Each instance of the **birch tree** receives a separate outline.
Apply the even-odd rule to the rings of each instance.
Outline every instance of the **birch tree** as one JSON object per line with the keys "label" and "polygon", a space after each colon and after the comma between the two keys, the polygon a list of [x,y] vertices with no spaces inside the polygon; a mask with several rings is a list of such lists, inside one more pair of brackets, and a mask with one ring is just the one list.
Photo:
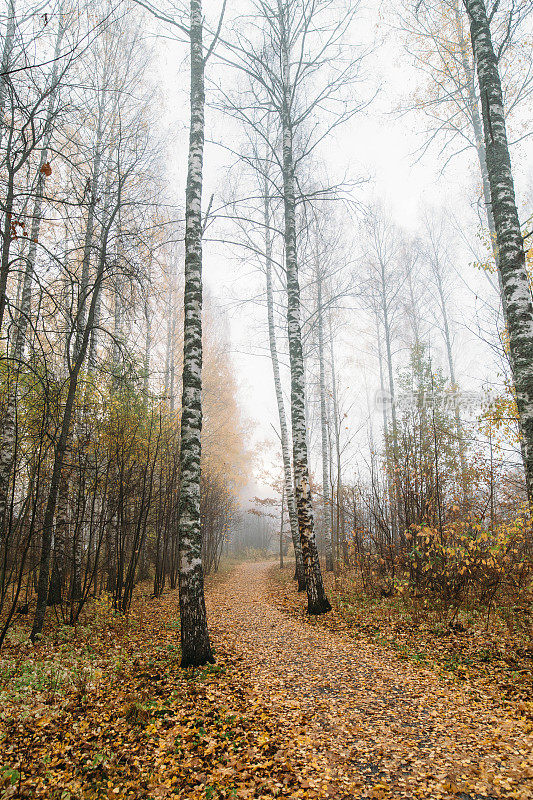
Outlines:
{"label": "birch tree", "polygon": [[[31,297],[43,209],[46,176],[51,142],[58,111],[57,104],[60,80],[60,55],[61,45],[65,31],[65,23],[60,6],[54,53],[54,60],[48,85],[45,91],[48,96],[46,113],[44,117],[36,182],[31,217],[31,227],[27,254],[21,259],[25,265],[22,271],[19,292],[20,298],[19,307],[12,310],[15,321],[12,337],[10,358],[15,367],[14,376],[14,386],[10,387],[0,437],[0,538],[3,533],[7,499],[13,463],[15,430],[16,398],[18,380],[17,369],[23,359],[27,328],[30,320],[31,310]],[[4,49],[12,45],[14,22],[14,4],[10,3],[8,27]],[[3,252],[6,262],[5,272],[9,270],[10,241],[6,237],[6,229],[4,229]],[[62,69],[61,80],[65,77]],[[9,59],[4,52],[4,60]],[[10,191],[8,187],[8,204]]]}
{"label": "birch tree", "polygon": [[[254,4],[253,23],[249,30],[237,31],[234,43],[225,42],[226,48],[221,58],[241,70],[248,78],[250,86],[237,100],[222,92],[225,101],[232,114],[246,124],[252,124],[270,148],[271,156],[281,174],[281,196],[284,212],[283,221],[287,291],[287,325],[291,379],[291,420],[295,490],[301,544],[305,568],[309,614],[322,613],[330,609],[323,586],[315,537],[310,483],[306,429],[305,374],[302,345],[301,311],[296,214],[299,195],[298,173],[301,166],[333,129],[344,122],[364,105],[362,101],[343,106],[337,103],[358,72],[361,53],[345,53],[343,40],[355,14],[355,7],[337,14],[338,8],[332,0],[275,0],[258,0]],[[258,123],[249,113],[247,99],[252,100],[253,107],[260,110],[263,119]],[[279,140],[272,141],[268,134],[267,117],[276,121],[269,129],[279,131]]]}
{"label": "birch tree", "polygon": [[280,435],[284,475],[284,496],[286,496],[292,538],[295,555],[295,577],[298,583],[298,590],[302,591],[306,588],[306,584],[299,531],[298,519],[289,446],[289,439],[282,387],[275,328],[272,268],[271,216],[270,189],[269,176],[265,173],[263,189],[264,194],[265,263],[268,328],[269,344],[280,430]]}
{"label": "birch tree", "polygon": [[210,644],[205,610],[200,497],[201,481],[202,382],[202,239],[203,235],[202,200],[205,112],[205,66],[219,39],[225,10],[224,0],[216,31],[208,48],[204,49],[204,21],[201,0],[191,0],[188,12],[188,20],[184,22],[184,8],[178,8],[176,13],[167,13],[156,6],[136,0],[157,18],[174,27],[188,38],[190,46],[190,118],[187,181],[185,201],[185,267],[182,396],[180,432],[180,485],[178,505],[179,523],[179,591],[181,638],[181,667],[197,666],[214,661]]}
{"label": "birch tree", "polygon": [[202,561],[201,555],[202,543],[200,505],[202,409],[201,393],[202,389],[202,195],[205,90],[204,85],[205,56],[203,45],[203,14],[200,0],[190,0],[190,125],[185,217],[184,341],[183,352],[182,407],[180,434],[180,485],[178,505],[179,521],[179,585],[182,667],[201,665],[214,660],[210,645],[205,608]]}
{"label": "birch tree", "polygon": [[[6,89],[2,133],[2,199],[11,179],[17,223],[32,220],[27,232],[11,235],[6,285],[0,406],[2,434],[13,432],[11,458],[5,507],[6,534],[0,541],[0,645],[17,611],[20,597],[25,615],[37,601],[31,636],[35,642],[43,632],[47,605],[54,604],[58,620],[74,625],[89,597],[107,590],[118,613],[127,612],[136,581],[146,578],[150,560],[156,563],[155,591],[160,594],[167,576],[173,589],[178,578],[178,436],[176,421],[163,397],[162,342],[157,338],[169,308],[161,292],[164,272],[176,263],[176,223],[159,205],[164,182],[150,110],[154,104],[154,86],[145,82],[144,22],[103,3],[97,10],[95,28],[106,22],[96,40],[92,39],[72,70],[75,80],[66,75],[64,55],[83,37],[84,16],[37,16],[24,31],[41,35],[40,25],[46,28],[46,57],[62,56],[45,64],[26,48],[26,67],[16,68],[16,55],[26,40],[17,30],[13,53],[3,64],[14,66],[1,85]],[[242,456],[245,436],[240,425],[230,362],[221,370],[220,355],[208,337],[205,347],[208,369],[203,435],[209,451],[203,470],[207,565],[215,570],[236,511],[235,490],[249,466]],[[28,131],[26,159],[19,170],[9,170],[11,161]],[[33,115],[24,111],[32,97],[35,101]],[[229,415],[233,426],[231,437],[223,414]],[[223,397],[217,384],[221,377],[227,390]],[[6,405],[12,400],[13,413],[6,417]],[[173,310],[179,323],[183,320],[177,305]],[[214,413],[213,395],[222,410]],[[209,378],[209,359],[216,364]],[[182,366],[176,349],[176,371]]]}
{"label": "birch tree", "polygon": [[68,389],[65,401],[58,439],[54,452],[54,459],[49,491],[43,518],[43,530],[37,592],[37,602],[30,639],[34,642],[42,631],[47,603],[55,516],[65,454],[67,448],[74,408],[76,394],[81,371],[88,349],[91,331],[94,324],[95,311],[107,267],[107,247],[110,231],[122,201],[122,188],[132,169],[133,164],[119,180],[116,199],[105,228],[100,249],[97,268],[83,333],[78,345],[69,372]]}
{"label": "birch tree", "polygon": [[445,243],[448,238],[443,221],[432,220],[426,216],[425,224],[427,243],[427,254],[436,294],[437,305],[440,313],[442,335],[444,340],[446,358],[452,395],[457,443],[461,468],[463,491],[466,500],[466,484],[467,478],[465,448],[465,439],[459,401],[453,346],[453,335],[449,311],[450,302],[449,259]]}
{"label": "birch tree", "polygon": [[[323,276],[321,266],[317,257],[316,269],[317,291],[317,322],[319,373],[320,415],[322,475],[322,483],[325,531],[326,570],[333,571],[333,557],[331,515],[331,504],[328,435],[328,422],[326,390],[325,332],[323,286]],[[336,402],[336,389],[333,374],[332,377],[332,389]]]}
{"label": "birch tree", "polygon": [[512,169],[507,136],[503,96],[496,54],[493,47],[490,24],[484,0],[463,0],[469,19],[473,55],[475,59],[481,105],[488,177],[496,235],[498,270],[501,282],[504,312],[509,339],[510,357],[522,442],[527,490],[530,504],[533,503],[533,305],[526,267],[524,243],[516,203]]}
{"label": "birch tree", "polygon": [[[61,593],[60,583],[49,584],[52,559],[62,560],[64,548],[62,533],[67,527],[65,520],[69,475],[65,467],[66,454],[72,447],[76,447],[87,424],[86,414],[77,412],[81,393],[85,402],[90,403],[90,381],[93,377],[97,351],[94,337],[96,325],[103,329],[105,321],[100,318],[101,301],[111,277],[116,282],[119,273],[129,274],[132,285],[140,275],[132,270],[130,258],[122,249],[123,243],[139,234],[133,209],[140,203],[134,192],[135,180],[140,186],[143,171],[148,165],[146,127],[143,122],[148,104],[137,82],[138,96],[132,97],[128,80],[135,78],[130,59],[139,54],[138,31],[114,19],[102,39],[95,44],[97,87],[99,96],[94,148],[90,146],[89,179],[76,176],[84,185],[83,200],[88,199],[86,216],[82,211],[77,220],[72,214],[71,223],[78,226],[79,250],[65,258],[70,295],[69,324],[61,348],[65,353],[64,373],[56,420],[57,427],[53,434],[49,486],[44,506],[36,608],[31,635],[34,641],[42,631],[50,589],[56,600]],[[83,601],[82,556],[93,529],[86,513],[93,516],[99,505],[94,493],[90,503],[84,501],[78,515],[72,547],[71,578],[71,621],[78,617],[74,605]],[[105,151],[107,166],[106,187],[95,196],[90,191],[95,161],[101,161]],[[119,36],[130,45],[125,59],[118,57],[116,45]],[[82,153],[85,130],[81,129],[78,136],[71,136],[70,147],[77,145]],[[126,599],[131,587],[131,570],[137,559],[133,556],[125,583]],[[84,461],[98,483],[98,465],[92,466],[89,454]],[[88,373],[86,367],[91,344],[93,342],[93,363]],[[107,107],[107,120],[101,110],[106,104],[102,96],[114,97]],[[143,467],[147,476],[152,458],[151,453]],[[150,196],[149,182],[144,181],[145,199]],[[149,493],[143,493],[142,503],[146,502]],[[55,197],[52,205],[62,207]],[[55,531],[58,548],[54,548]],[[136,537],[141,536],[142,523]],[[90,145],[94,142],[89,134]]]}
{"label": "birch tree", "polygon": [[384,210],[376,206],[367,210],[362,227],[364,239],[364,257],[367,267],[367,279],[363,294],[369,298],[383,333],[381,348],[384,360],[384,381],[388,394],[388,404],[391,417],[392,455],[393,465],[397,455],[398,433],[396,402],[394,354],[399,312],[401,308],[402,291],[405,280],[399,269],[398,261],[400,242],[397,228]]}
{"label": "birch tree", "polygon": [[[420,151],[425,154],[428,147],[439,140],[444,142],[440,154],[445,156],[444,166],[463,152],[474,149],[479,169],[481,189],[481,217],[489,232],[490,246],[495,266],[497,262],[496,232],[491,201],[479,90],[476,83],[476,67],[469,40],[468,20],[462,0],[423,0],[414,6],[410,1],[400,23],[408,36],[406,47],[419,70],[427,76],[427,82],[422,95],[418,94],[412,106],[423,113],[428,123],[426,140]],[[492,25],[496,32],[495,54],[499,67],[504,73],[504,95],[507,119],[517,119],[515,140],[519,141],[530,133],[519,124],[520,110],[528,101],[533,91],[533,59],[523,43],[529,10],[528,2],[505,1],[493,3]],[[501,303],[505,302],[498,270],[496,270]],[[492,282],[490,271],[486,271],[487,278]]]}

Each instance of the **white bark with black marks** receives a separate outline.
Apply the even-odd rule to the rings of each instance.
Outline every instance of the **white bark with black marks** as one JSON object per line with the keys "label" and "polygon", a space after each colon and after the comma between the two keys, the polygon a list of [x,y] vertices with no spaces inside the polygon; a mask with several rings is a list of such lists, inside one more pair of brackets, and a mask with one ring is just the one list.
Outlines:
{"label": "white bark with black marks", "polygon": [[205,92],[204,85],[203,21],[201,0],[190,0],[190,50],[191,64],[190,127],[185,219],[184,341],[180,454],[179,523],[179,596],[181,631],[181,667],[202,665],[214,661],[209,639],[204,598],[204,583],[201,554],[202,543],[200,504],[202,408],[201,394],[202,390],[202,226],[201,211],[203,168]]}
{"label": "white bark with black marks", "polygon": [[[58,65],[56,61],[53,68],[50,83],[50,89],[35,191],[30,238],[20,296],[20,303],[14,328],[14,338],[10,355],[14,368],[14,385],[10,386],[3,419],[0,441],[0,542],[4,539],[6,524],[7,501],[13,465],[16,431],[16,412],[19,374],[23,361],[27,329],[31,313],[31,297],[43,211],[44,190],[46,177],[42,169],[48,161],[58,89]],[[54,58],[58,58],[65,27],[60,23],[56,38]],[[13,37],[10,16],[4,51],[7,46],[9,37]],[[0,98],[0,110],[3,106],[3,98]],[[10,4],[10,14],[14,5]],[[4,52],[3,66],[6,57]]]}
{"label": "white bark with black marks", "polygon": [[320,408],[321,428],[322,483],[323,491],[325,554],[325,565],[327,571],[333,571],[333,554],[331,520],[331,502],[329,466],[328,429],[328,420],[326,398],[325,362],[324,335],[323,300],[322,273],[318,263],[317,266],[317,313],[319,360]]}
{"label": "white bark with black marks", "polygon": [[305,591],[305,575],[299,534],[298,517],[295,500],[293,478],[289,446],[289,440],[283,395],[275,332],[272,275],[272,246],[270,228],[270,203],[268,177],[265,177],[264,186],[265,257],[269,343],[278,413],[280,428],[280,435],[284,473],[284,491],[287,501],[291,533],[295,555],[295,578],[298,583],[298,591]]}
{"label": "white bark with black marks", "polygon": [[469,19],[473,53],[476,64],[481,102],[487,169],[496,236],[498,269],[503,290],[503,304],[509,339],[511,366],[516,397],[529,502],[533,504],[533,305],[526,267],[524,243],[522,238],[515,197],[514,185],[507,136],[501,82],[484,0],[463,0]]}
{"label": "white bark with black marks", "polygon": [[0,144],[2,143],[4,132],[8,127],[4,121],[4,112],[7,93],[8,75],[12,62],[15,27],[15,5],[14,0],[8,0],[8,10],[6,27],[2,54],[0,84]]}
{"label": "white bark with black marks", "polygon": [[[467,53],[467,40],[464,35],[464,31],[459,6],[459,0],[454,1],[454,14],[462,67],[467,88],[467,110],[470,117],[482,183],[483,202],[489,231],[492,256],[497,267],[496,230],[491,205],[490,187],[486,159],[485,146],[483,134],[483,124],[479,108],[478,98],[475,89],[475,73]],[[503,310],[504,309],[505,297],[503,291],[499,270],[497,270],[498,282]]]}
{"label": "white bark with black marks", "polygon": [[[91,299],[87,314],[85,326],[75,358],[69,369],[68,391],[66,396],[58,438],[54,448],[52,471],[49,490],[43,518],[41,550],[37,588],[37,602],[30,639],[34,643],[42,631],[46,613],[54,530],[54,523],[65,455],[67,448],[75,405],[75,399],[80,374],[88,350],[91,332],[94,324],[95,313],[104,278],[107,255],[107,244],[110,231],[121,204],[122,188],[128,173],[119,180],[116,203],[103,232],[98,262]],[[79,316],[74,323],[79,330]],[[77,314],[81,315],[83,309],[79,309]]]}
{"label": "white bark with black marks", "polygon": [[314,531],[313,508],[309,478],[305,410],[305,387],[300,316],[300,293],[296,244],[295,195],[295,182],[291,116],[291,92],[289,58],[289,47],[285,27],[285,8],[278,2],[281,29],[283,97],[281,119],[283,156],[282,160],[285,233],[285,259],[288,301],[287,308],[287,321],[291,378],[291,412],[295,493],[301,545],[306,577],[306,585],[309,614],[320,614],[329,611],[331,607],[324,590]]}

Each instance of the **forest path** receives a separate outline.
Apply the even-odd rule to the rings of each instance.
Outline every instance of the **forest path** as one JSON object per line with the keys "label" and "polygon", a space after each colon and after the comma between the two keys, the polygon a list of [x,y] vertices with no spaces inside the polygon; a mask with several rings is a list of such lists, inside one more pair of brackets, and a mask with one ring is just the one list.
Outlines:
{"label": "forest path", "polygon": [[227,581],[214,584],[206,595],[212,639],[230,646],[248,663],[257,694],[269,698],[272,709],[279,713],[280,725],[285,724],[293,709],[300,708],[312,749],[316,753],[327,798],[373,797],[382,800],[391,797],[471,798],[512,797],[521,800],[533,798],[533,738],[525,720],[510,718],[487,698],[470,692],[461,685],[448,683],[430,670],[414,667],[379,645],[372,645],[320,627],[320,620],[307,623],[282,612],[271,600],[272,584],[268,574],[273,562],[240,564]]}

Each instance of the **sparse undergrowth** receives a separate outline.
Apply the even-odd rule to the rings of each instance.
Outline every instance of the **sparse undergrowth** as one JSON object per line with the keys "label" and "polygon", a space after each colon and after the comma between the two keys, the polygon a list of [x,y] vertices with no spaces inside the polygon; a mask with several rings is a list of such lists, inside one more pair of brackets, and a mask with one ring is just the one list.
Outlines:
{"label": "sparse undergrowth", "polygon": [[463,612],[452,628],[439,620],[429,604],[408,605],[402,596],[370,598],[360,590],[352,575],[336,576],[325,572],[325,585],[334,611],[318,618],[306,615],[305,597],[295,591],[292,579],[294,566],[290,565],[281,570],[277,566],[271,568],[272,600],[281,608],[304,619],[312,625],[323,625],[331,630],[344,631],[356,637],[394,650],[398,656],[437,670],[446,678],[462,682],[489,693],[497,701],[505,701],[513,707],[515,712],[533,718],[533,644],[520,626],[512,629],[503,609],[500,615],[497,610],[491,615],[488,627],[486,613],[472,609]]}

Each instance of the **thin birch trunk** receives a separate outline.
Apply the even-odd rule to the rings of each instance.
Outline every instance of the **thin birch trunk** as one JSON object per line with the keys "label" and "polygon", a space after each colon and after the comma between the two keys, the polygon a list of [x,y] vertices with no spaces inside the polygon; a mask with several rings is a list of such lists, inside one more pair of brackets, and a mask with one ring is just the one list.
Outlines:
{"label": "thin birch trunk", "polygon": [[283,488],[282,492],[281,505],[280,524],[279,547],[279,553],[280,569],[283,569],[284,564],[283,559],[283,545],[284,523],[284,517],[285,495],[285,489]]}
{"label": "thin birch trunk", "polygon": [[171,337],[171,320],[170,316],[167,316],[166,323],[166,337],[165,352],[164,375],[164,380],[163,395],[166,403],[169,401],[169,375],[170,359]]}
{"label": "thin birch trunk", "polygon": [[170,411],[174,412],[175,407],[176,395],[175,387],[176,383],[175,343],[176,335],[176,317],[175,308],[174,308],[171,321],[170,336],[170,358],[169,371]]}
{"label": "thin birch trunk", "polygon": [[393,454],[394,467],[396,467],[398,456],[398,428],[395,398],[394,372],[393,368],[392,351],[391,335],[389,315],[389,310],[387,300],[387,287],[385,271],[385,263],[380,258],[380,273],[381,285],[380,289],[383,319],[383,325],[385,337],[386,360],[387,366],[388,385],[390,397],[392,426]]}
{"label": "thin birch trunk", "polygon": [[[496,232],[494,218],[491,205],[490,184],[488,174],[485,146],[483,132],[483,125],[475,89],[475,74],[469,59],[464,31],[460,14],[459,0],[454,1],[454,14],[462,65],[466,80],[468,97],[467,101],[471,119],[475,145],[480,171],[484,206],[491,242],[491,249],[496,267],[498,263],[498,257],[496,241]],[[496,269],[502,308],[505,301],[499,270]],[[491,285],[495,288],[491,280]]]}
{"label": "thin birch trunk", "polygon": [[280,434],[284,472],[284,489],[287,499],[291,533],[295,556],[295,578],[298,583],[298,591],[304,591],[306,587],[304,566],[300,541],[298,522],[289,445],[289,439],[281,381],[279,362],[275,332],[272,275],[272,245],[270,231],[270,203],[268,179],[265,175],[264,190],[265,245],[265,258],[269,343],[278,413],[280,428]]}
{"label": "thin birch trunk", "polygon": [[337,558],[340,563],[340,551],[342,548],[343,559],[346,566],[349,565],[348,553],[345,534],[343,500],[342,469],[340,439],[340,431],[341,423],[337,392],[333,339],[332,331],[330,326],[330,360],[332,391],[335,443],[337,482]]}
{"label": "thin birch trunk", "polygon": [[190,0],[190,51],[191,63],[190,128],[185,220],[186,228],[185,241],[184,334],[180,456],[179,521],[179,603],[180,607],[182,667],[202,665],[214,661],[209,639],[204,596],[204,583],[201,553],[202,543],[200,504],[202,407],[201,399],[202,383],[202,225],[201,212],[203,165],[205,92],[204,87],[203,21],[201,0]]}
{"label": "thin birch trunk", "polygon": [[69,479],[65,469],[64,469],[58,493],[57,510],[54,530],[53,549],[53,558],[48,595],[47,604],[52,605],[61,604],[63,597],[66,541],[68,541],[69,521],[69,507],[68,503],[69,495]]}
{"label": "thin birch trunk", "polygon": [[113,339],[112,362],[112,391],[116,392],[120,385],[120,371],[122,360],[121,345],[123,342],[123,318],[124,314],[123,303],[123,286],[121,276],[116,276],[113,288],[113,299],[114,303],[113,316]]}
{"label": "thin birch trunk", "polygon": [[382,402],[383,433],[385,444],[385,452],[387,467],[388,512],[389,518],[387,521],[393,532],[394,506],[394,496],[393,483],[391,477],[390,448],[388,443],[389,431],[387,412],[386,393],[383,366],[383,357],[381,343],[379,318],[376,312],[376,324],[380,386]]}
{"label": "thin birch trunk", "polygon": [[[8,280],[10,269],[10,263],[11,245],[14,238],[12,235],[11,222],[14,207],[15,191],[15,176],[18,169],[13,163],[9,163],[9,158],[6,158],[6,178],[5,182],[7,186],[6,191],[5,200],[3,204],[4,210],[4,218],[2,228],[2,250],[0,262],[0,331],[2,328],[7,300],[7,292]],[[5,148],[11,157],[11,147],[12,131],[10,130],[8,134],[9,145]]]}
{"label": "thin birch trunk", "polygon": [[[3,420],[0,441],[0,542],[3,538],[10,480],[13,466],[18,385],[20,367],[23,362],[27,328],[31,313],[31,294],[37,256],[37,248],[40,232],[45,181],[45,176],[42,169],[47,162],[52,132],[52,124],[58,88],[58,63],[53,66],[50,82],[51,90],[49,97],[44,130],[43,143],[37,176],[30,239],[25,271],[22,283],[18,313],[16,321],[11,356],[14,366],[14,386],[10,387]],[[58,57],[64,32],[61,22],[56,39],[54,58]],[[5,42],[10,34],[8,29]],[[3,101],[0,97],[0,108]],[[12,9],[12,4],[10,4],[10,14]]]}
{"label": "thin birch trunk", "polygon": [[[100,92],[99,97],[96,135],[91,173],[87,187],[89,198],[83,250],[80,287],[78,301],[77,317],[78,323],[74,348],[74,357],[76,358],[84,335],[85,327],[85,306],[89,290],[90,267],[93,244],[96,205],[98,197],[102,156],[102,143],[106,111],[105,92]],[[104,66],[102,86],[107,88],[107,60]]]}
{"label": "thin birch trunk", "polygon": [[[95,371],[97,358],[99,332],[99,328],[101,313],[101,294],[96,305],[94,324],[91,333],[87,363],[87,372]],[[111,197],[113,174],[113,162],[110,156],[107,166],[104,193],[103,191],[104,200],[101,218],[104,225],[109,212]],[[87,388],[89,391],[89,384]]]}
{"label": "thin birch trunk", "polygon": [[[31,313],[31,293],[37,256],[37,249],[40,233],[45,184],[45,176],[43,169],[48,162],[52,133],[54,113],[58,91],[58,66],[57,61],[53,68],[50,83],[51,90],[50,92],[44,129],[43,144],[39,163],[29,246],[18,314],[13,349],[13,357],[16,363],[22,358],[26,336],[26,332]],[[54,58],[58,60],[64,32],[64,25],[60,22],[56,38],[54,53]]]}
{"label": "thin birch trunk", "polygon": [[388,384],[390,398],[392,431],[392,486],[394,494],[394,503],[391,509],[391,525],[393,538],[395,537],[400,525],[399,515],[400,501],[398,490],[397,475],[399,450],[398,445],[398,425],[395,393],[394,372],[392,354],[392,340],[387,295],[386,266],[384,260],[380,258],[381,297],[385,343]]}
{"label": "thin birch trunk", "polygon": [[[45,618],[47,601],[55,516],[65,454],[67,448],[79,377],[89,344],[90,335],[94,321],[96,307],[103,282],[106,259],[108,235],[121,203],[121,191],[124,178],[119,181],[117,203],[104,231],[91,302],[89,307],[84,331],[77,350],[76,357],[70,370],[67,394],[57,444],[55,448],[50,486],[43,519],[41,553],[39,564],[39,574],[37,586],[37,604],[30,637],[33,643],[41,633]],[[79,330],[79,315],[83,314],[83,309],[78,309],[78,316],[75,321],[76,330]]]}
{"label": "thin birch trunk", "polygon": [[450,330],[449,325],[446,299],[444,293],[443,283],[438,264],[433,264],[433,270],[440,303],[448,365],[454,408],[454,417],[461,469],[461,479],[463,490],[464,499],[466,500],[467,490],[467,478],[466,467],[464,435],[457,393],[457,388]]}
{"label": "thin birch trunk", "polygon": [[503,290],[504,310],[509,338],[510,357],[519,421],[529,502],[533,505],[533,306],[525,259],[525,252],[518,215],[506,129],[502,90],[497,61],[492,44],[490,27],[484,0],[464,0],[469,19],[473,54],[476,63],[481,103],[487,168],[495,227],[498,256],[497,262]]}
{"label": "thin birch trunk", "polygon": [[325,567],[328,572],[333,570],[332,530],[329,521],[329,509],[331,502],[329,487],[329,460],[328,437],[328,422],[326,398],[324,335],[322,284],[322,272],[317,262],[317,302],[318,306],[317,313],[318,330],[319,364],[320,405],[321,417],[321,445],[322,467],[323,509],[325,548]]}
{"label": "thin birch trunk", "polygon": [[149,298],[148,295],[145,299],[144,307],[145,325],[145,337],[144,360],[144,374],[143,389],[146,400],[148,399],[149,389],[149,381],[151,361],[151,315]]}
{"label": "thin birch trunk", "polygon": [[4,113],[7,91],[7,85],[9,78],[7,74],[11,66],[12,55],[15,29],[15,4],[14,0],[8,0],[8,15],[2,55],[1,67],[2,75],[0,78],[0,147],[3,140],[4,128],[8,127],[4,121]]}
{"label": "thin birch trunk", "polygon": [[309,614],[320,614],[329,611],[331,607],[324,590],[314,531],[313,510],[309,477],[305,409],[305,388],[300,315],[300,293],[296,245],[295,194],[295,182],[291,114],[291,93],[289,58],[289,45],[285,24],[285,10],[279,1],[278,6],[281,30],[283,97],[281,118],[283,146],[283,184],[285,228],[285,258],[288,296],[287,317],[291,381],[291,412],[295,492],[301,545],[305,571]]}

